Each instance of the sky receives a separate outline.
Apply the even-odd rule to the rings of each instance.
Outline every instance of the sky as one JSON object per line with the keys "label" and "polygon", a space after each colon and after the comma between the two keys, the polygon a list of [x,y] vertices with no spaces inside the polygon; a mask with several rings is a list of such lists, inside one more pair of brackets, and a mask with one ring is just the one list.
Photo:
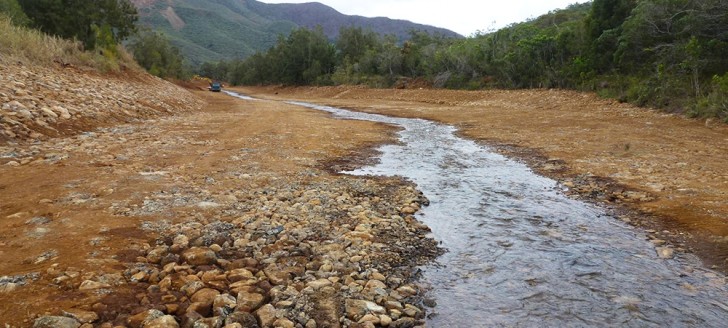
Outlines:
{"label": "sky", "polygon": [[470,36],[479,31],[490,31],[545,14],[552,10],[564,8],[573,3],[583,3],[588,1],[581,0],[438,0],[259,0],[268,3],[292,3],[319,2],[327,5],[344,14],[371,17],[385,17],[408,20],[417,23],[446,28],[465,36]]}

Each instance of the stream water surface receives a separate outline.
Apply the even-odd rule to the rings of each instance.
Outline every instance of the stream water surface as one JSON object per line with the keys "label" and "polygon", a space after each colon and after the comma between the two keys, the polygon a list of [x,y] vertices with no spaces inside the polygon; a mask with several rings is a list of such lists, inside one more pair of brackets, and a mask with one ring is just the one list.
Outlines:
{"label": "stream water surface", "polygon": [[428,327],[728,327],[728,289],[725,276],[703,268],[693,257],[683,255],[671,260],[660,259],[644,233],[609,216],[599,207],[565,197],[555,181],[537,175],[523,164],[504,157],[475,142],[458,137],[455,128],[426,120],[396,118],[298,102],[289,103],[329,112],[340,118],[381,122],[401,127],[399,144],[382,146],[380,164],[345,173],[357,175],[403,176],[414,182],[430,201],[430,205],[422,209],[417,217],[432,229],[433,236],[447,251],[435,264],[423,268],[423,282],[431,287],[429,295],[438,304],[429,310]]}

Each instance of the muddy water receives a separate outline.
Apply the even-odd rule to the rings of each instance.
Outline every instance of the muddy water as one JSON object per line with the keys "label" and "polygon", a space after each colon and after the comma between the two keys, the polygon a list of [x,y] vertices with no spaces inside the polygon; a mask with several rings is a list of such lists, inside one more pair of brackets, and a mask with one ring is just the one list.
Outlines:
{"label": "muddy water", "polygon": [[644,327],[728,327],[728,289],[725,276],[702,268],[694,258],[683,255],[675,259],[660,259],[644,234],[607,215],[600,208],[568,198],[561,193],[555,181],[536,175],[524,165],[494,153],[487,148],[456,136],[454,128],[425,120],[394,118],[302,103],[292,103],[332,113],[341,118],[367,120],[397,125],[403,128],[399,133],[401,144],[383,146],[381,159],[378,165],[347,173],[359,175],[403,176],[415,182],[430,200],[430,205],[421,211],[418,218],[432,228],[434,237],[449,251],[433,265],[423,268],[423,281],[431,287],[430,297],[437,303],[428,316],[428,327],[591,327],[595,326]]}
{"label": "muddy water", "polygon": [[535,174],[524,165],[503,157],[471,141],[456,137],[454,128],[423,120],[394,118],[297,103],[305,106],[330,112],[342,118],[361,119],[398,125],[405,128],[399,133],[401,144],[384,146],[380,164],[347,173],[361,175],[399,175],[414,181],[430,200],[430,206],[423,209],[419,218],[432,228],[434,236],[448,251],[435,265],[424,268],[424,281],[433,287],[430,296],[438,303],[427,321],[434,327],[520,326],[560,327],[573,326],[672,326],[725,327],[728,323],[728,292],[725,277],[698,267],[691,258],[669,260],[659,259],[644,234],[608,216],[599,208],[565,197],[554,181]]}

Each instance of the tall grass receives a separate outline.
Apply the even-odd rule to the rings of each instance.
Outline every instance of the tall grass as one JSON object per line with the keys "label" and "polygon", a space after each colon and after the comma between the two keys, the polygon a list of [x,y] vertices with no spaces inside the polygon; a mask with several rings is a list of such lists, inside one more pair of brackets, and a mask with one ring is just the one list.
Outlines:
{"label": "tall grass", "polygon": [[45,34],[37,30],[14,25],[9,17],[0,14],[0,63],[21,62],[26,64],[43,65],[61,64],[92,68],[103,72],[112,71],[117,71],[122,67],[138,69],[138,65],[134,62],[132,57],[120,46],[113,51],[106,50],[84,51],[81,43]]}

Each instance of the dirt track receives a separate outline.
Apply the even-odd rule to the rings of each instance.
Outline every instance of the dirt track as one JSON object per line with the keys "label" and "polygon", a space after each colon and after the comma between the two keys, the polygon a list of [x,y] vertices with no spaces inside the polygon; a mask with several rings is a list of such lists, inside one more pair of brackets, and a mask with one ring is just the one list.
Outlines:
{"label": "dirt track", "polygon": [[502,91],[394,90],[375,90],[353,87],[301,88],[282,88],[268,87],[243,89],[246,93],[273,98],[295,99],[396,116],[425,118],[457,126],[464,136],[494,147],[501,153],[524,160],[536,171],[559,180],[577,195],[613,207],[623,220],[650,230],[656,245],[666,241],[678,250],[687,249],[701,257],[706,264],[724,272],[728,271],[728,125],[712,121],[698,121],[601,99],[591,94],[554,90]]}

